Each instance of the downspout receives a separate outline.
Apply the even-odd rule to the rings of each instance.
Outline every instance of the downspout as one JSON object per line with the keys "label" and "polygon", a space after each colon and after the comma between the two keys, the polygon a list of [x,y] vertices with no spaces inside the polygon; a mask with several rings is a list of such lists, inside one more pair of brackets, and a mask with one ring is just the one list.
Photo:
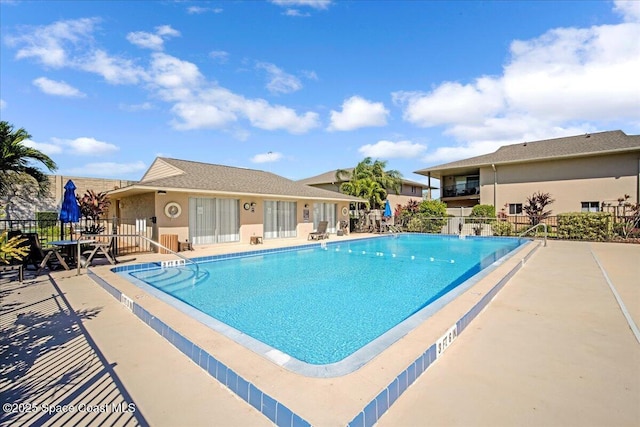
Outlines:
{"label": "downspout", "polygon": [[494,176],[493,195],[493,205],[497,212],[497,171],[495,165],[496,164],[491,164],[491,166],[494,172]]}

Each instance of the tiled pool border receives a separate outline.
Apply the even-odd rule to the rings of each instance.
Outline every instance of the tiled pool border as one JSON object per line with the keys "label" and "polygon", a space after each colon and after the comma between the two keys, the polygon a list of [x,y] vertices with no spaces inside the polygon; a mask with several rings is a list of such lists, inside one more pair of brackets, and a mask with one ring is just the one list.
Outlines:
{"label": "tiled pool border", "polygon": [[[265,393],[187,338],[153,315],[119,290],[88,268],[87,272],[88,276],[115,298],[126,306],[141,320],[167,340],[206,372],[277,425],[290,427],[311,426],[311,424],[286,406]],[[437,358],[435,342],[412,363],[393,380],[348,423],[348,427],[372,427],[400,396]],[[488,304],[539,247],[538,243],[468,311],[455,324],[458,336]],[[318,243],[290,247],[252,251],[195,258],[195,261],[237,257],[252,254],[259,254],[297,250],[308,247],[317,247]],[[137,265],[115,267],[111,271],[133,271],[157,267],[159,263],[146,263]],[[533,242],[520,246],[522,250]],[[135,267],[147,266],[143,268]]]}

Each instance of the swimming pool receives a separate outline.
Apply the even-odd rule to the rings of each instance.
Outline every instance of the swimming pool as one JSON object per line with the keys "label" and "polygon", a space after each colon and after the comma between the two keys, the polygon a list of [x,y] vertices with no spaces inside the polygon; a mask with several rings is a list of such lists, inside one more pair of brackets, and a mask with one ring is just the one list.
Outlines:
{"label": "swimming pool", "polygon": [[206,324],[259,353],[290,369],[310,375],[327,372],[346,373],[356,369],[413,328],[416,321],[422,321],[473,284],[472,277],[501,262],[502,258],[526,241],[510,238],[479,238],[407,234],[321,244],[315,244],[283,249],[197,259],[202,277],[193,285],[194,270],[188,266],[174,268],[114,269],[134,283]]}

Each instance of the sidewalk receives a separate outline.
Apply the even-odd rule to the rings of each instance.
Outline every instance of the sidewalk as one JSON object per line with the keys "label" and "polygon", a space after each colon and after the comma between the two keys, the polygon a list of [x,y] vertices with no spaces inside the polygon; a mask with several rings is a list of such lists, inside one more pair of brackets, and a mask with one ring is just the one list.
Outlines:
{"label": "sidewalk", "polygon": [[640,245],[550,241],[548,248],[540,248],[522,270],[516,274],[488,307],[454,343],[444,357],[422,375],[398,400],[378,423],[379,427],[432,425],[443,426],[640,426],[640,345],[630,329],[591,252],[595,253],[634,317],[636,324],[640,324],[638,305],[640,301]]}
{"label": "sidewalk", "polygon": [[[13,413],[0,412],[0,426],[36,425],[181,426],[229,425],[262,426],[271,424],[267,419],[207,375],[169,343],[136,318],[117,301],[85,276],[74,276],[74,270],[39,276],[36,280],[27,275],[24,283],[0,281],[1,314],[0,401],[4,404],[9,403]],[[63,413],[64,408],[75,412]]]}

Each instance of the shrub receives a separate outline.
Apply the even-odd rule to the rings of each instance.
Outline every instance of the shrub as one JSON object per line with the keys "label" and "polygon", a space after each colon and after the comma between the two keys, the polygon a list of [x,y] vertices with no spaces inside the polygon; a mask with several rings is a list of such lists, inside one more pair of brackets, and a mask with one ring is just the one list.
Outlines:
{"label": "shrub", "polygon": [[470,216],[473,217],[496,218],[496,214],[495,209],[493,205],[488,205],[478,204],[473,207]]}
{"label": "shrub", "polygon": [[549,193],[536,192],[531,196],[527,198],[527,203],[523,206],[523,210],[529,218],[531,225],[536,225],[551,215],[552,211],[550,210],[545,210],[546,206],[550,205],[555,201]]}
{"label": "shrub", "polygon": [[557,228],[558,232],[558,237],[564,239],[575,239],[597,241],[604,241],[610,238],[612,230],[612,214],[604,212],[581,212],[579,213],[566,213],[557,215],[558,224]]}
{"label": "shrub", "polygon": [[[468,219],[464,222],[469,223],[480,224],[487,223],[491,223],[494,221],[492,219],[496,217],[495,212],[495,208],[491,205],[484,205],[480,204],[473,207]],[[480,231],[482,228],[480,226]]]}
{"label": "shrub", "polygon": [[498,221],[492,225],[493,234],[496,236],[511,236],[513,233],[513,224],[509,222],[505,221]]}
{"label": "shrub", "polygon": [[418,212],[428,217],[447,217],[447,206],[444,202],[437,200],[426,200],[421,202],[418,208]]}
{"label": "shrub", "polygon": [[43,211],[41,212],[36,212],[36,219],[39,223],[41,228],[57,226],[58,222],[58,213],[54,211]]}
{"label": "shrub", "polygon": [[407,224],[407,230],[411,232],[435,233],[439,233],[442,231],[442,227],[447,223],[447,217],[435,217],[429,216],[422,214],[417,214],[410,218]]}

